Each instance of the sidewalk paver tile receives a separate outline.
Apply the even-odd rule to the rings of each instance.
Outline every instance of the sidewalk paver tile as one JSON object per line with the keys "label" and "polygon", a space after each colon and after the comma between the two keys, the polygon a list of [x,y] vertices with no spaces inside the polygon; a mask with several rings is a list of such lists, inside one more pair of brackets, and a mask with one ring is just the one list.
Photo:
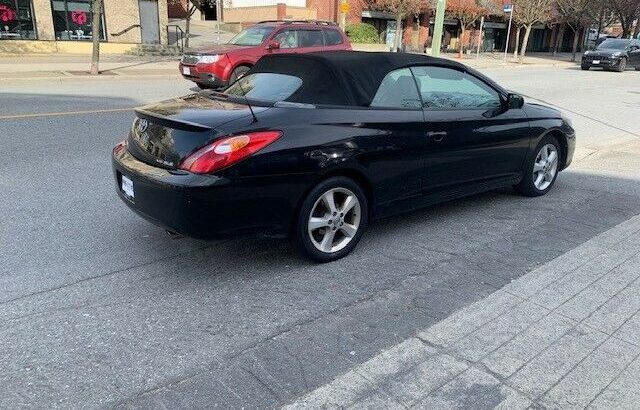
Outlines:
{"label": "sidewalk paver tile", "polygon": [[604,388],[640,354],[640,348],[613,338],[609,338],[547,393],[540,401],[548,407],[556,405],[562,408],[572,408],[576,409],[583,408],[591,402],[597,395]]}
{"label": "sidewalk paver tile", "polygon": [[555,314],[551,314],[521,333],[483,359],[482,362],[487,368],[505,378],[509,377],[521,367],[576,325],[576,323],[570,320]]}
{"label": "sidewalk paver tile", "polygon": [[579,325],[570,330],[547,349],[534,358],[509,378],[510,385],[536,398],[542,395],[607,338],[605,334],[593,330],[584,326]]}

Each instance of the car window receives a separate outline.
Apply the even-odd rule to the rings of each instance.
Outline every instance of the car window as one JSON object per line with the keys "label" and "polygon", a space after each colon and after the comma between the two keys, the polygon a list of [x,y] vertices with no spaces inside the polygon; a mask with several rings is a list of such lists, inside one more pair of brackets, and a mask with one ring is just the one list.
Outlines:
{"label": "car window", "polygon": [[629,43],[629,41],[625,39],[608,39],[603,42],[596,48],[601,49],[608,49],[623,50],[628,47]]}
{"label": "car window", "polygon": [[300,47],[323,47],[324,43],[322,32],[321,30],[298,30],[298,35],[299,43]]}
{"label": "car window", "polygon": [[479,79],[467,73],[449,68],[429,66],[411,68],[418,84],[424,109],[464,109],[500,107],[501,101],[499,93]]}
{"label": "car window", "polygon": [[302,80],[297,77],[289,75],[274,73],[256,73],[249,74],[241,78],[230,86],[223,92],[229,95],[240,96],[244,96],[255,99],[272,102],[284,101],[300,88],[302,84]]}
{"label": "car window", "polygon": [[326,29],[324,30],[325,34],[325,41],[327,46],[329,46],[338,45],[343,43],[343,39],[341,34],[338,30],[332,29]]}
{"label": "car window", "polygon": [[273,27],[252,27],[242,31],[239,33],[229,41],[229,44],[239,45],[246,46],[255,46],[260,45],[273,30]]}
{"label": "car window", "polygon": [[379,87],[370,105],[372,107],[396,108],[417,109],[421,109],[421,103],[416,84],[411,73],[410,69],[407,68],[394,71],[386,75]]}
{"label": "car window", "polygon": [[280,42],[280,48],[286,49],[289,48],[295,48],[299,47],[298,44],[298,34],[297,30],[284,30],[274,35],[273,40]]}

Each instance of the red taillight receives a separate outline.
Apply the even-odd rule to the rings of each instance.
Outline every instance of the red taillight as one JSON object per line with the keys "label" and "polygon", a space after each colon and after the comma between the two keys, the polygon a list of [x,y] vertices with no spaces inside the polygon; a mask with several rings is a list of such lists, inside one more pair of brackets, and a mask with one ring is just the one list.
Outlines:
{"label": "red taillight", "polygon": [[238,162],[253,154],[278,139],[283,133],[279,131],[261,131],[226,137],[202,148],[192,154],[181,163],[180,168],[194,173],[203,174],[210,173],[225,168]]}
{"label": "red taillight", "polygon": [[127,141],[125,140],[119,143],[114,147],[113,152],[114,155],[118,155],[127,148]]}

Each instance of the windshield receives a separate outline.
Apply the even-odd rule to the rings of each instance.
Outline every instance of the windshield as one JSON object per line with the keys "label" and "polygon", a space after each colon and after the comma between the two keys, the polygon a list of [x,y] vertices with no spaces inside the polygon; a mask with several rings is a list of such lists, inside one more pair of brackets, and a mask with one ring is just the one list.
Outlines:
{"label": "windshield", "polygon": [[295,76],[273,73],[256,73],[247,75],[238,80],[225,90],[225,94],[233,96],[245,96],[249,98],[270,102],[274,102],[283,101],[290,97],[302,84],[302,80]]}
{"label": "windshield", "polygon": [[622,39],[608,39],[601,43],[597,48],[600,49],[610,49],[623,50],[628,46],[630,42],[628,40]]}
{"label": "windshield", "polygon": [[252,27],[242,31],[235,36],[230,40],[228,44],[238,45],[243,46],[256,46],[262,44],[266,37],[273,31],[274,27]]}

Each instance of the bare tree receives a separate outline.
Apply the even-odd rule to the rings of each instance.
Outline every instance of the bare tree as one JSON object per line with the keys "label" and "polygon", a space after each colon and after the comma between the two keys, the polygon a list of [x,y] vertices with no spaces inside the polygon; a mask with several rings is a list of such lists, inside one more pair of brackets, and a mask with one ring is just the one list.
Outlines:
{"label": "bare tree", "polygon": [[[185,14],[185,48],[189,47],[190,32],[191,24],[191,20],[196,11],[202,10],[203,6],[208,5],[214,8],[216,4],[216,0],[168,0],[168,5],[177,5],[186,7]],[[221,16],[217,16],[218,20]]]}
{"label": "bare tree", "polygon": [[403,33],[401,29],[403,19],[412,14],[420,13],[421,10],[424,4],[421,0],[374,0],[369,3],[372,8],[375,9],[389,12],[395,15],[396,19],[396,34],[394,40],[394,49],[397,50],[401,48]]}
{"label": "bare tree", "polygon": [[513,0],[514,12],[514,18],[518,24],[525,27],[525,31],[519,56],[519,63],[523,62],[532,28],[536,24],[548,22],[551,18],[551,8],[553,0]]}
{"label": "bare tree", "polygon": [[589,27],[595,18],[594,13],[593,12],[596,4],[596,0],[556,0],[556,7],[562,22],[571,28],[574,34],[572,49],[572,57],[571,61],[576,61],[576,54],[578,46],[578,42],[580,37],[580,30],[585,27]]}
{"label": "bare tree", "polygon": [[92,52],[91,69],[90,71],[91,75],[99,75],[100,44],[100,34],[102,29],[101,26],[102,0],[92,0],[92,46]]}
{"label": "bare tree", "polygon": [[448,0],[445,15],[448,18],[458,20],[460,25],[460,32],[458,48],[459,57],[462,58],[464,49],[464,37],[467,30],[473,27],[478,19],[483,16],[488,14],[488,10],[486,8],[479,4],[478,0]]}
{"label": "bare tree", "polygon": [[608,0],[611,8],[617,16],[622,28],[622,37],[628,37],[631,33],[634,20],[640,18],[640,1],[636,0]]}

